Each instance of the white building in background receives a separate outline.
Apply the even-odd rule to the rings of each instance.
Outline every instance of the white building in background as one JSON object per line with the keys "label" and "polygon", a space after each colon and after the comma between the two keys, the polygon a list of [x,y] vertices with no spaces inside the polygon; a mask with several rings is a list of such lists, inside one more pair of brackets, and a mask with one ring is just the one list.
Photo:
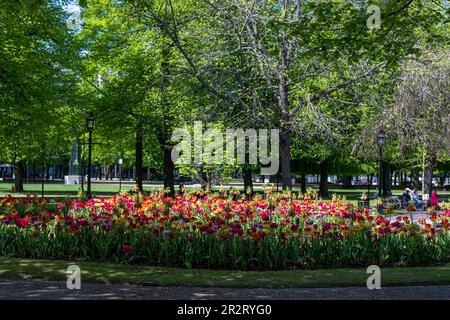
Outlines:
{"label": "white building in background", "polygon": [[6,179],[10,178],[14,179],[15,178],[13,166],[9,164],[0,164],[0,181],[4,181]]}

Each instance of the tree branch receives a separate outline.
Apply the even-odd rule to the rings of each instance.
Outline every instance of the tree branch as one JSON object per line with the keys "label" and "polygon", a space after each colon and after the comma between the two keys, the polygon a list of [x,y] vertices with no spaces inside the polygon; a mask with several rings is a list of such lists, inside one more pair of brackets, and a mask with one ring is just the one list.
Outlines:
{"label": "tree branch", "polygon": [[369,76],[374,75],[380,72],[385,63],[383,63],[371,69],[367,72],[355,78],[351,79],[325,90],[318,92],[317,94],[298,104],[291,113],[294,114],[298,112],[300,108],[307,104],[312,102],[319,101],[324,98],[335,92],[344,88],[348,87],[364,78]]}

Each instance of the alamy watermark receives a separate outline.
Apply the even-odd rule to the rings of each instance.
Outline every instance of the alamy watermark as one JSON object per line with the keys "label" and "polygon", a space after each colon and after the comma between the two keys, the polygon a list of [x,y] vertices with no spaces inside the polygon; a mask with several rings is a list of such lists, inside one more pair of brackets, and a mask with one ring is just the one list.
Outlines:
{"label": "alamy watermark", "polygon": [[371,274],[370,275],[367,280],[366,284],[368,289],[371,290],[377,289],[377,290],[381,289],[381,271],[379,266],[375,265],[372,265],[367,268],[367,274]]}
{"label": "alamy watermark", "polygon": [[70,14],[66,23],[67,28],[70,30],[76,30],[74,31],[80,30],[81,26],[81,10],[79,6],[71,5],[69,5],[68,10]]}
{"label": "alamy watermark", "polygon": [[367,18],[367,28],[371,31],[375,29],[380,29],[381,27],[381,10],[379,6],[375,5],[369,5],[367,9],[367,13],[371,15]]}
{"label": "alamy watermark", "polygon": [[[225,133],[218,129],[211,128],[203,132],[203,123],[199,121],[194,122],[193,137],[187,128],[180,128],[175,130],[172,135],[172,141],[179,143],[172,149],[172,161],[176,164],[202,164],[219,165],[224,163],[231,164],[251,164],[255,165],[259,163],[261,166],[261,175],[274,175],[278,173],[279,169],[279,129],[245,129],[226,129]],[[246,160],[248,153],[248,163]],[[224,154],[224,145],[226,146]]]}
{"label": "alamy watermark", "polygon": [[81,289],[81,271],[79,266],[75,265],[69,265],[66,271],[67,277],[66,285],[69,290],[72,290],[77,289],[77,290]]}

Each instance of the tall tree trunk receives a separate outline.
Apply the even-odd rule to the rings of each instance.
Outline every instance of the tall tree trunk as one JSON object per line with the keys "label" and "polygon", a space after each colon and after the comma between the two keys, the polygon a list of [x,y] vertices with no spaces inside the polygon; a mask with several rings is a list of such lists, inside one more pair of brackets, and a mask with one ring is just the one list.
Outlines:
{"label": "tall tree trunk", "polygon": [[301,189],[301,193],[305,194],[307,190],[306,189],[306,175],[303,171],[301,174],[300,181]]}
{"label": "tall tree trunk", "polygon": [[447,175],[448,174],[446,171],[439,179],[439,187],[444,187],[445,179],[446,181]]}
{"label": "tall tree trunk", "polygon": [[171,150],[169,147],[165,147],[163,151],[164,163],[163,167],[164,183],[164,188],[169,190],[169,195],[173,197],[175,194],[175,185],[174,172],[175,168],[171,155]]}
{"label": "tall tree trunk", "polygon": [[23,182],[24,178],[24,173],[25,169],[24,168],[24,164],[23,160],[22,160],[15,162],[15,186],[16,192],[24,192]]}
{"label": "tall tree trunk", "polygon": [[291,51],[290,42],[285,35],[285,31],[281,27],[280,31],[283,41],[281,45],[281,53],[279,61],[278,78],[279,78],[278,91],[278,103],[279,109],[282,113],[282,121],[280,137],[281,151],[282,179],[282,185],[284,190],[292,190],[291,156],[290,152],[291,144],[291,122],[289,92],[289,83],[288,72],[291,61]]}
{"label": "tall tree trunk", "polygon": [[351,184],[353,176],[343,176],[343,188],[351,188],[352,186],[352,184]]}
{"label": "tall tree trunk", "polygon": [[437,158],[437,156],[436,155],[432,155],[427,158],[427,164],[425,174],[425,192],[428,192],[426,193],[431,194],[432,190],[432,182],[434,169]]}
{"label": "tall tree trunk", "polygon": [[327,160],[323,160],[320,164],[320,178],[319,195],[322,197],[327,197],[328,195],[328,165]]}
{"label": "tall tree trunk", "polygon": [[37,179],[37,170],[36,165],[37,164],[33,163],[32,168],[33,172],[32,177],[33,175],[33,181],[36,181]]}
{"label": "tall tree trunk", "polygon": [[113,174],[114,170],[112,165],[108,166],[108,178],[106,178],[112,181],[113,179]]}
{"label": "tall tree trunk", "polygon": [[290,140],[290,132],[288,129],[284,129],[280,135],[281,155],[282,177],[282,183],[283,189],[288,190],[292,190],[292,181],[291,164],[291,160],[290,147],[291,149]]}
{"label": "tall tree trunk", "polygon": [[[84,158],[82,158],[80,169],[80,173],[82,181],[83,190],[82,190],[84,193],[84,188],[85,176],[86,172],[85,167]],[[62,176],[64,179],[64,165],[62,168]]]}
{"label": "tall tree trunk", "polygon": [[169,196],[175,196],[175,181],[174,174],[175,166],[171,157],[171,152],[170,127],[173,122],[173,117],[170,108],[170,101],[168,98],[167,91],[170,84],[170,77],[171,73],[170,64],[170,56],[171,48],[169,44],[164,44],[161,53],[162,57],[161,66],[162,71],[161,94],[161,104],[164,110],[164,116],[163,120],[159,125],[159,138],[158,140],[163,152],[164,163],[163,166],[163,171],[164,187],[169,190]]}
{"label": "tall tree trunk", "polygon": [[251,192],[252,195],[253,193],[253,186],[252,175],[252,171],[250,167],[248,167],[244,166],[243,171],[244,189],[246,193],[249,188]]}
{"label": "tall tree trunk", "polygon": [[136,186],[138,190],[142,192],[143,190],[143,176],[142,178],[143,173],[142,168],[143,170],[143,131],[142,126],[143,125],[139,124],[136,129],[135,142],[135,168],[136,166],[135,176]]}
{"label": "tall tree trunk", "polygon": [[413,167],[411,171],[412,186],[418,188],[419,188],[420,184],[419,179],[420,172],[418,167]]}
{"label": "tall tree trunk", "polygon": [[202,180],[202,186],[201,186],[204,191],[209,190],[211,189],[211,185],[212,183],[211,178],[212,178],[211,174],[208,170],[204,170],[201,167],[200,176]]}

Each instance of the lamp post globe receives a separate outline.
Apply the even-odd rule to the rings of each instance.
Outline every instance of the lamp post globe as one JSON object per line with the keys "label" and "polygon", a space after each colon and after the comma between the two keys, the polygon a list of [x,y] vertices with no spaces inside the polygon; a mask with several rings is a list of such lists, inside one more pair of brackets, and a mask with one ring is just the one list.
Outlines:
{"label": "lamp post globe", "polygon": [[95,119],[92,112],[91,111],[86,119],[86,125],[88,132],[92,132],[94,127],[95,121]]}
{"label": "lamp post globe", "polygon": [[381,129],[378,134],[377,137],[377,143],[380,148],[382,148],[384,145],[386,137],[385,131],[382,129]]}

